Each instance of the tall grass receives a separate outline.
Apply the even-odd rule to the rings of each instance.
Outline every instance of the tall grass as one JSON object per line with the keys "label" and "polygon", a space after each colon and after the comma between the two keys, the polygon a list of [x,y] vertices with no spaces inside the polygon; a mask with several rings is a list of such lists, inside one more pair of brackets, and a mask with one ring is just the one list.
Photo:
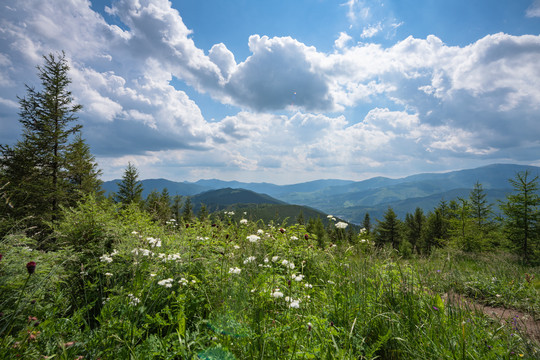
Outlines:
{"label": "tall grass", "polygon": [[[368,243],[317,248],[317,238],[298,225],[288,227],[251,222],[238,224],[225,218],[215,223],[195,221],[189,224],[157,226],[136,208],[122,210],[112,207],[101,207],[90,201],[71,211],[57,230],[57,238],[65,240],[65,248],[45,253],[31,251],[32,239],[9,237],[0,242],[0,312],[0,329],[11,328],[1,334],[0,358],[17,358],[100,359],[484,359],[538,358],[540,352],[538,345],[514,329],[478,312],[451,302],[444,295],[453,290],[483,301],[515,306],[538,315],[538,289],[530,277],[538,277],[538,269],[522,268],[505,255],[469,257],[456,253],[438,252],[428,259],[401,259],[396,251],[374,248]],[[17,310],[15,305],[27,275],[24,266],[27,261],[37,261],[36,271],[25,288]],[[84,246],[78,246],[77,237],[85,238]]]}

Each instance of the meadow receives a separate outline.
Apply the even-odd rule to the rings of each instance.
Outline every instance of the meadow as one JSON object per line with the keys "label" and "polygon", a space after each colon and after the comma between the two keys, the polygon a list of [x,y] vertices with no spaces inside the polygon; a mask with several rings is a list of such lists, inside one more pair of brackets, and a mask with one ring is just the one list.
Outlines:
{"label": "meadow", "polygon": [[[352,243],[322,244],[303,225],[242,220],[238,221],[223,212],[218,220],[157,223],[135,205],[124,207],[91,199],[63,212],[62,220],[55,226],[49,251],[41,251],[33,239],[15,231],[0,241],[0,359],[45,359],[536,359],[540,358],[540,339],[535,337],[540,318],[540,268],[522,265],[513,255],[505,253],[466,253],[453,249],[436,249],[428,256],[401,256],[399,252],[388,247],[376,248],[369,236],[360,232]],[[515,311],[512,317],[490,315],[483,311],[484,305]]]}

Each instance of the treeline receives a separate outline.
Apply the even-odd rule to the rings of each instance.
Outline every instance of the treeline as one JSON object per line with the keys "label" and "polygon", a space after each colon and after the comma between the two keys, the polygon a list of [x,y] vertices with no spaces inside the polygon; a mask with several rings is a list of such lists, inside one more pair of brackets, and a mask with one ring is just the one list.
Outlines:
{"label": "treeline", "polygon": [[[436,208],[426,214],[420,207],[411,213],[407,213],[404,220],[400,220],[390,206],[382,218],[373,225],[367,212],[363,224],[364,234],[359,238],[372,241],[377,247],[389,246],[397,250],[405,257],[413,254],[428,255],[433,249],[449,246],[468,252],[501,249],[515,251],[526,263],[538,263],[540,259],[540,198],[538,194],[538,176],[533,176],[528,172],[519,172],[515,178],[509,180],[514,192],[498,204],[489,203],[486,199],[486,193],[481,183],[477,182],[467,198],[459,198],[449,201],[441,200]],[[495,212],[496,208],[500,209],[500,213]]]}

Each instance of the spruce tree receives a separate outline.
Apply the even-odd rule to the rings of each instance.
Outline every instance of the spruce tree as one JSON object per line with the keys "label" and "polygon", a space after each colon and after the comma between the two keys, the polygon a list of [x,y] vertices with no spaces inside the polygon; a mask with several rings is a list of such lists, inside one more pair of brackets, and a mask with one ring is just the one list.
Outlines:
{"label": "spruce tree", "polygon": [[69,183],[71,192],[70,200],[73,202],[86,195],[94,194],[100,196],[104,195],[104,191],[101,186],[102,182],[100,178],[102,171],[99,169],[94,156],[90,153],[90,148],[79,133],[73,142],[67,147],[66,160],[66,177]]}
{"label": "spruce tree", "polygon": [[481,184],[477,181],[474,186],[469,196],[470,209],[471,211],[470,215],[474,222],[476,229],[480,232],[484,234],[490,229],[491,222],[490,218],[492,214],[492,210],[491,209],[492,205],[488,203],[487,198],[486,200],[487,195],[483,188]]}
{"label": "spruce tree", "polygon": [[189,223],[192,220],[193,216],[193,208],[190,197],[187,197],[184,205],[182,218],[185,223]]}
{"label": "spruce tree", "polygon": [[393,209],[390,206],[385,213],[383,221],[379,221],[376,230],[375,240],[377,245],[381,246],[386,243],[390,243],[394,249],[398,249],[399,245],[401,241],[401,223]]}
{"label": "spruce tree", "polygon": [[129,163],[123,174],[122,181],[118,185],[118,191],[115,197],[116,202],[121,203],[125,205],[132,203],[140,203],[142,200],[142,194],[143,188],[142,184],[138,179],[139,174],[137,168],[133,164]]}
{"label": "spruce tree", "polygon": [[418,245],[419,245],[426,219],[423,210],[418,207],[415,210],[414,214],[407,213],[405,218],[404,229],[404,234],[405,238],[411,245],[413,251],[418,252]]}
{"label": "spruce tree", "polygon": [[514,245],[517,251],[526,262],[533,260],[539,261],[535,256],[535,251],[538,246],[540,235],[540,197],[538,193],[538,176],[531,178],[530,172],[526,171],[515,174],[517,178],[509,180],[514,189],[514,193],[507,196],[506,202],[501,204],[501,208],[506,216],[504,223],[504,229],[509,239]]}
{"label": "spruce tree", "polygon": [[44,64],[37,67],[41,86],[39,90],[26,84],[27,95],[19,99],[19,120],[23,128],[22,139],[12,148],[8,146],[0,146],[0,163],[2,183],[8,184],[5,190],[13,206],[6,216],[10,216],[18,221],[24,218],[29,219],[28,224],[35,226],[36,232],[45,229],[48,222],[56,222],[60,215],[60,206],[69,204],[70,182],[66,166],[68,162],[69,142],[73,135],[79,133],[82,125],[76,124],[77,118],[76,113],[83,107],[75,103],[68,88],[71,81],[68,75],[69,68],[65,53],[44,55]]}

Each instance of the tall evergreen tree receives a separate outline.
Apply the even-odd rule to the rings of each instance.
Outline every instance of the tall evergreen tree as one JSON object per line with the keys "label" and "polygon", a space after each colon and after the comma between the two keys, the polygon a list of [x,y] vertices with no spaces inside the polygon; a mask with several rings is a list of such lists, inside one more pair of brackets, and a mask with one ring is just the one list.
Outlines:
{"label": "tall evergreen tree", "polygon": [[26,84],[27,95],[19,99],[19,120],[23,128],[22,139],[12,148],[8,146],[0,146],[0,165],[4,184],[9,184],[5,190],[12,202],[13,209],[8,216],[16,218],[25,217],[31,219],[31,223],[42,229],[48,221],[56,222],[60,214],[60,206],[68,203],[70,185],[66,167],[70,139],[81,130],[81,125],[76,124],[76,114],[82,106],[74,103],[71,93],[68,89],[71,80],[68,75],[69,68],[65,53],[44,55],[44,64],[37,67],[42,89],[38,90]]}
{"label": "tall evergreen tree", "polygon": [[470,215],[472,219],[473,219],[477,229],[478,230],[485,233],[489,228],[490,222],[491,224],[490,218],[492,214],[492,205],[488,203],[487,198],[486,200],[487,195],[481,184],[477,181],[474,186],[470,193],[469,198],[470,208],[471,212]]}
{"label": "tall evergreen tree", "polygon": [[501,208],[506,216],[504,225],[504,229],[508,237],[515,246],[518,252],[526,262],[530,262],[535,257],[535,251],[538,246],[540,235],[540,197],[538,193],[538,176],[531,178],[530,172],[526,171],[515,174],[517,178],[509,180],[514,189],[514,193],[507,196],[506,202],[501,204]]}
{"label": "tall evergreen tree", "polygon": [[426,219],[422,209],[418,207],[415,210],[414,214],[407,213],[405,218],[404,229],[404,234],[405,238],[411,245],[413,251],[418,252],[418,246],[420,242],[422,234]]}
{"label": "tall evergreen tree", "polygon": [[142,200],[142,194],[143,188],[142,184],[138,179],[139,174],[137,168],[133,164],[129,163],[123,174],[122,181],[118,185],[118,191],[116,195],[115,200],[118,202],[126,205],[132,203],[140,203]]}
{"label": "tall evergreen tree", "polygon": [[105,191],[101,188],[102,182],[100,178],[102,171],[99,169],[94,156],[90,153],[90,148],[79,133],[73,142],[67,147],[66,158],[66,177],[70,185],[71,191],[70,199],[73,201],[85,195],[95,194],[101,197]]}
{"label": "tall evergreen tree", "polygon": [[385,212],[383,220],[378,222],[376,229],[375,241],[377,245],[381,246],[386,243],[390,243],[394,249],[398,249],[401,241],[401,223],[393,209],[390,206],[386,212]]}
{"label": "tall evergreen tree", "polygon": [[183,211],[182,218],[185,223],[187,223],[191,221],[193,217],[193,208],[190,197],[187,197],[184,206]]}
{"label": "tall evergreen tree", "polygon": [[178,194],[173,197],[171,207],[172,215],[178,223],[179,220],[180,222],[180,215],[182,207],[182,199],[181,195],[178,195]]}
{"label": "tall evergreen tree", "polygon": [[362,226],[365,230],[365,232],[368,236],[370,234],[371,230],[371,222],[369,213],[366,212],[362,225]]}

